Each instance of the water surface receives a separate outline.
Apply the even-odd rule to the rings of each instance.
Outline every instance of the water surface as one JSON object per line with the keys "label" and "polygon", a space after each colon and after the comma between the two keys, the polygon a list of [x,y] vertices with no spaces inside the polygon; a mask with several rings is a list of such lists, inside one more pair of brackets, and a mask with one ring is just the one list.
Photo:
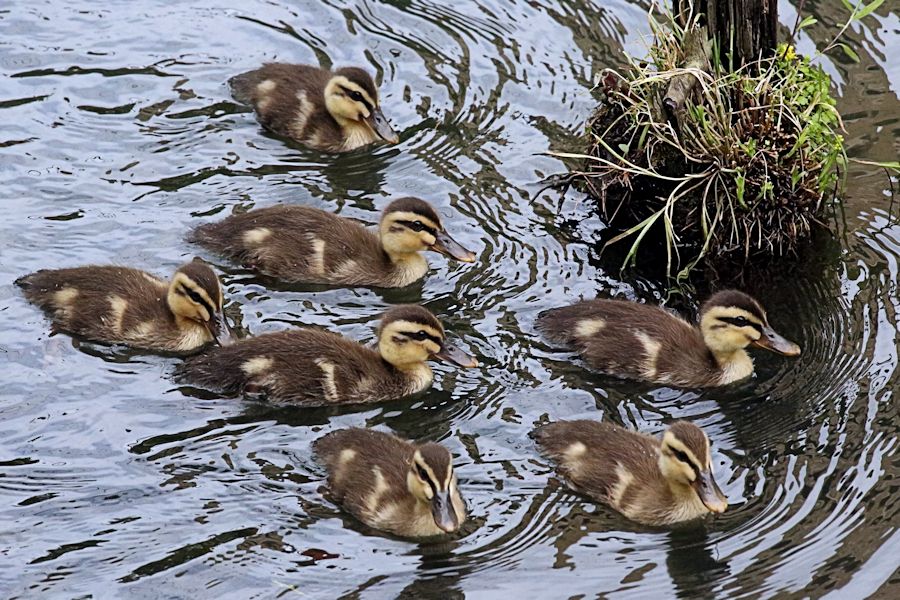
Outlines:
{"label": "water surface", "polygon": [[[772,324],[805,349],[798,361],[758,355],[756,378],[731,388],[700,393],[631,384],[590,373],[568,355],[553,351],[534,333],[534,317],[544,308],[598,295],[659,302],[666,289],[601,260],[595,243],[603,227],[589,200],[575,192],[540,191],[542,178],[565,169],[547,150],[573,150],[594,103],[590,87],[602,68],[620,64],[623,47],[637,53],[648,30],[645,3],[526,0],[330,2],[94,2],[9,2],[0,11],[0,473],[0,587],[5,597],[436,598],[573,597],[860,597],[898,594],[900,554],[896,407],[899,227],[886,174],[877,168],[852,166],[841,237],[821,244],[792,271],[761,275],[751,289],[768,306]],[[484,365],[465,372],[438,365],[435,388],[424,396],[369,408],[333,411],[286,409],[192,393],[171,381],[176,360],[50,336],[48,323],[11,285],[16,276],[41,268],[115,262],[167,274],[198,253],[224,272],[229,315],[254,334],[314,323],[367,342],[373,338],[373,319],[392,303],[422,301]],[[285,203],[315,206],[373,223],[391,197],[413,194],[436,204],[454,236],[480,256],[474,267],[430,257],[434,269],[422,284],[392,291],[274,287],[181,240],[189,227],[242,209]],[[704,427],[713,442],[713,464],[732,507],[724,516],[672,531],[643,528],[560,487],[526,435],[535,424],[561,418],[600,418],[657,433],[673,418],[689,418]],[[375,427],[418,439],[440,440],[452,450],[472,518],[461,536],[441,544],[417,544],[377,534],[342,514],[320,495],[323,473],[310,456],[310,442],[329,431],[352,425]],[[380,79],[385,111],[401,134],[401,144],[337,157],[311,152],[266,134],[228,95],[227,78],[269,60],[367,66]],[[851,155],[893,161],[900,152],[899,20],[885,6],[847,34],[862,62],[824,61],[838,81]],[[820,21],[798,43],[806,53],[827,42],[843,13],[840,3],[806,3]],[[781,1],[782,23],[793,25],[796,9]],[[703,298],[689,298],[681,305],[693,311]]]}

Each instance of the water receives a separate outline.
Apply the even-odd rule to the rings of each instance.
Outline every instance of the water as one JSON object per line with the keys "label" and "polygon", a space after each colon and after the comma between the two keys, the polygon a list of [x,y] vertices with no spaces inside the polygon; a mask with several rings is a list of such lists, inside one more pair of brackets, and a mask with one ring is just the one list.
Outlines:
{"label": "water", "polygon": [[[599,259],[594,242],[603,228],[587,200],[576,193],[539,192],[542,177],[565,169],[547,150],[577,150],[581,126],[594,105],[589,87],[601,69],[618,63],[623,47],[637,53],[646,31],[645,3],[572,1],[326,2],[97,2],[47,0],[0,7],[0,207],[0,394],[0,585],[4,597],[453,598],[634,596],[859,598],[900,589],[898,507],[897,315],[900,226],[891,216],[890,182],[877,167],[851,167],[843,237],[820,247],[792,273],[766,275],[751,284],[778,329],[805,348],[798,361],[758,355],[758,377],[735,388],[698,393],[624,383],[592,374],[535,336],[533,320],[541,309],[599,295],[659,301],[660,283],[625,275]],[[10,285],[14,278],[40,268],[115,261],[166,275],[196,253],[212,259],[225,275],[229,314],[252,333],[317,323],[366,342],[373,338],[372,319],[393,302],[422,301],[484,365],[466,372],[438,366],[436,385],[425,397],[361,409],[333,411],[286,409],[189,393],[171,381],[175,360],[49,336],[48,322]],[[243,207],[290,203],[316,206],[373,223],[391,196],[422,195],[437,205],[455,237],[480,255],[475,267],[429,256],[434,268],[423,284],[391,292],[295,287],[272,288],[181,240],[188,227]],[[720,518],[673,531],[645,529],[560,487],[526,435],[538,421],[597,417],[656,432],[671,418],[692,418],[712,438],[714,467],[732,508]],[[324,474],[310,456],[310,442],[327,431],[353,425],[377,427],[444,443],[452,450],[473,519],[458,540],[422,546],[369,531],[331,506],[319,493]],[[401,133],[402,144],[336,158],[290,146],[262,132],[251,115],[230,101],[224,81],[267,60],[364,65],[379,74],[386,113]],[[900,127],[897,14],[886,5],[847,35],[863,61],[824,63],[839,81],[851,155],[896,160]],[[812,3],[819,22],[800,41],[801,51],[826,43],[844,10],[836,3]],[[796,9],[782,1],[782,22],[793,25]]]}

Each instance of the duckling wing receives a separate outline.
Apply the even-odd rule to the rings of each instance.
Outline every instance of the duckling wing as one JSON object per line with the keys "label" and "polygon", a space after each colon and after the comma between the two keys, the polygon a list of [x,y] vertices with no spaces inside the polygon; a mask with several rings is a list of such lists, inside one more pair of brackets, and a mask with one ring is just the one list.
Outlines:
{"label": "duckling wing", "polygon": [[312,66],[277,63],[269,63],[258,69],[233,77],[229,81],[234,98],[253,107],[261,124],[276,133],[304,141],[315,133],[322,137],[340,137],[339,128],[325,108],[324,91],[331,76],[329,72]]}
{"label": "duckling wing", "polygon": [[16,280],[27,299],[38,306],[50,316],[57,328],[96,341],[107,343],[130,343],[137,344],[153,342],[163,346],[168,337],[177,338],[178,333],[171,313],[165,300],[168,286],[166,282],[143,271],[131,268],[114,266],[87,266],[74,268],[39,271]]}
{"label": "duckling wing", "polygon": [[208,353],[186,360],[179,371],[179,379],[230,394],[252,393],[264,395],[269,401],[309,406],[375,402],[394,397],[396,390],[390,383],[390,374],[378,352],[331,332],[312,329],[297,330],[266,334],[243,340],[229,346],[212,348]]}
{"label": "duckling wing", "polygon": [[220,222],[201,225],[193,230],[188,239],[244,265],[284,281],[315,283],[353,283],[353,277],[373,277],[379,270],[383,270],[384,252],[377,236],[355,221],[337,216],[317,208],[296,206],[276,206],[231,216]]}
{"label": "duckling wing", "polygon": [[611,300],[592,300],[544,312],[538,317],[537,328],[552,341],[570,346],[580,353],[589,365],[604,372],[621,377],[685,385],[691,385],[685,378],[699,373],[705,377],[711,366],[711,357],[698,330],[684,320],[661,308],[637,303]]}
{"label": "duckling wing", "polygon": [[660,479],[658,464],[658,443],[654,438],[630,431],[613,424],[586,420],[556,422],[538,428],[533,435],[542,453],[556,463],[558,472],[573,489],[618,508],[628,500],[633,491],[629,489],[635,481],[658,483]]}
{"label": "duckling wing", "polygon": [[392,435],[375,430],[356,428],[350,428],[330,433],[316,441],[313,446],[314,451],[327,468],[330,492],[337,501],[358,512],[362,512],[378,502],[370,502],[372,494],[385,487],[402,492],[406,490],[406,478],[414,450],[411,445]]}

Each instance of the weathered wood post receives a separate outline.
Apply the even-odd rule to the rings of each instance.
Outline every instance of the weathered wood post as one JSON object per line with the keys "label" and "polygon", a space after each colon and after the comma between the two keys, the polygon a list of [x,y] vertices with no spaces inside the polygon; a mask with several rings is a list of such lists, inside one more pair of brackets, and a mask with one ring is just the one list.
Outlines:
{"label": "weathered wood post", "polygon": [[706,26],[711,38],[716,42],[721,63],[732,71],[761,58],[767,58],[773,55],[777,44],[777,0],[673,0],[674,15],[678,15],[682,25],[689,14],[702,14],[700,24]]}

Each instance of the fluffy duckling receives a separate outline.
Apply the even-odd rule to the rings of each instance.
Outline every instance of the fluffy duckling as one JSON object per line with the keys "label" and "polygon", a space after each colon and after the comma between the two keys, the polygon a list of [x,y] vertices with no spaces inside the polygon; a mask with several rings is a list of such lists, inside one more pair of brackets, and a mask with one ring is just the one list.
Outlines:
{"label": "fluffy duckling", "polygon": [[585,420],[554,422],[538,428],[533,435],[543,454],[557,463],[558,471],[572,489],[607,504],[628,518],[645,525],[668,525],[701,517],[709,513],[723,513],[728,507],[727,499],[713,479],[708,438],[700,428],[690,423],[681,421],[673,423],[664,434],[661,440],[608,423]]}
{"label": "fluffy duckling", "polygon": [[765,311],[758,302],[746,294],[735,290],[726,290],[715,293],[701,308],[699,328],[659,307],[624,301],[596,299],[544,312],[538,317],[537,328],[553,341],[574,347],[590,366],[615,376],[685,387],[706,387],[724,385],[746,378],[754,372],[753,362],[745,350],[750,344],[787,356],[800,355],[800,348],[774,331],[768,323]]}
{"label": "fluffy duckling", "polygon": [[425,308],[415,305],[403,305],[391,309],[382,316],[376,350],[331,332],[315,329],[301,329],[264,334],[190,358],[180,367],[181,380],[233,395],[242,394],[264,397],[273,402],[312,406],[382,402],[418,393],[430,387],[434,375],[425,361],[436,358],[464,367],[477,367],[476,360],[446,342],[442,324]]}
{"label": "fluffy duckling", "polygon": [[212,341],[222,345],[230,343],[232,334],[223,315],[223,292],[218,278],[212,269],[199,258],[177,268],[172,279],[168,282],[141,270],[115,266],[92,266],[40,271],[20,278],[16,281],[29,301],[37,305],[50,316],[56,329],[78,335],[90,340],[110,344],[123,344],[143,349],[183,354],[195,351]]}
{"label": "fluffy duckling", "polygon": [[431,250],[464,262],[473,262],[476,257],[448,235],[437,213],[425,200],[408,197],[394,200],[383,211],[377,233],[369,230],[360,223],[316,208],[297,206],[275,206],[233,215],[219,222],[201,225],[193,230],[187,239],[249,267],[283,281],[355,286],[404,287],[423,277],[429,267],[420,251]]}
{"label": "fluffy duckling", "polygon": [[380,140],[394,145],[400,140],[380,108],[378,91],[370,75],[361,68],[347,67],[331,71],[307,65],[269,63],[260,68],[229,79],[234,98],[253,107],[261,124],[274,133],[288,137],[311,148],[328,152],[346,152]]}
{"label": "fluffy duckling", "polygon": [[314,442],[314,450],[327,468],[330,496],[347,511],[370,527],[405,537],[424,537],[456,532],[466,519],[466,505],[460,494],[450,452],[437,443],[413,444],[386,433],[358,428],[351,428],[330,433]]}

